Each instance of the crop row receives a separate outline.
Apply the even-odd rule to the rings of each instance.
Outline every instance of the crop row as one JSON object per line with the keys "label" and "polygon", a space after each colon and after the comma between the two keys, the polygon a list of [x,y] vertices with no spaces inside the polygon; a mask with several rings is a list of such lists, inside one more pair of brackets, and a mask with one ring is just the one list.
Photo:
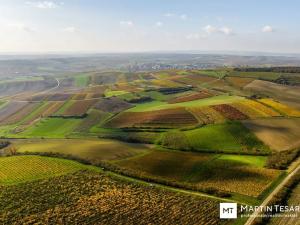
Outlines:
{"label": "crop row", "polygon": [[68,175],[21,185],[2,188],[0,196],[0,223],[5,224],[102,224],[191,224],[228,224],[230,221],[222,221],[218,219],[218,201],[209,199],[202,197],[194,197],[164,190],[149,186],[143,186],[127,182],[98,173],[85,171],[81,171],[71,175]]}
{"label": "crop row", "polygon": [[149,126],[160,127],[177,127],[190,125],[194,125],[198,122],[194,116],[183,108],[175,108],[177,109],[172,109],[160,110],[148,112],[126,112],[122,113],[107,123],[105,126],[122,128],[123,127],[145,127]]}

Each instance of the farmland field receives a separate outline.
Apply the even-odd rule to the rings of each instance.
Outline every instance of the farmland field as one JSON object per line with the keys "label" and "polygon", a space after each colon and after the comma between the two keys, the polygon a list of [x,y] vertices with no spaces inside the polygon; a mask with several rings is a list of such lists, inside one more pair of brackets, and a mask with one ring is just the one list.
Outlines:
{"label": "farmland field", "polygon": [[173,108],[184,107],[195,107],[221,104],[224,103],[230,103],[238,101],[244,98],[236,96],[222,95],[224,96],[216,96],[204,99],[194,100],[195,101],[184,102],[171,104],[165,103],[167,102],[153,101],[154,102],[140,104],[135,107],[129,109],[128,112],[135,112],[152,111],[156,110]]}
{"label": "farmland field", "polygon": [[199,224],[199,221],[204,224],[228,224],[230,220],[222,221],[218,220],[218,207],[219,201],[203,197],[191,196],[157,188],[137,184],[102,174],[90,171],[82,171],[67,175],[53,178],[46,180],[32,182],[10,187],[2,187],[0,195],[0,219],[1,223],[6,225],[15,223],[24,224],[32,223],[49,224],[55,224],[59,223],[66,224],[88,224],[100,222],[104,224],[125,224],[132,225],[139,221],[139,224],[155,224],[158,220],[160,224]]}
{"label": "farmland field", "polygon": [[0,108],[0,122],[4,121],[8,117],[17,112],[27,105],[27,103],[23,102],[10,102],[4,105]]}
{"label": "farmland field", "polygon": [[154,127],[178,127],[183,126],[196,125],[197,121],[195,117],[190,113],[183,108],[174,108],[170,109],[160,110],[148,112],[125,112],[120,114],[107,123],[106,126],[119,128],[122,127],[143,127],[141,126],[149,127],[153,126]]}
{"label": "farmland field", "polygon": [[83,169],[86,167],[79,163],[69,160],[51,158],[47,157],[35,156],[16,156],[12,157],[4,157],[0,158],[0,185],[11,185],[31,181],[39,179],[43,179],[75,172]]}
{"label": "farmland field", "polygon": [[153,177],[158,179],[166,179],[170,181],[176,181],[180,183],[186,183],[200,189],[211,188],[215,188],[223,191],[234,192],[241,194],[252,196],[257,196],[279,175],[279,171],[266,169],[263,168],[265,157],[259,156],[218,155],[216,154],[194,153],[188,153],[168,151],[153,151],[148,154],[137,157],[116,162],[118,165],[136,172],[137,176]]}
{"label": "farmland field", "polygon": [[91,106],[95,104],[97,100],[82,100],[74,102],[68,107],[67,107],[61,115],[64,116],[68,117],[69,116],[81,116],[85,115]]}
{"label": "farmland field", "polygon": [[84,87],[88,85],[89,81],[89,76],[85,74],[80,74],[75,76],[75,80],[76,86],[80,87]]}
{"label": "farmland field", "polygon": [[[238,152],[242,153],[251,154],[268,153],[269,151],[267,147],[259,140],[245,127],[241,124],[236,122],[237,123],[231,123],[211,125],[196,129],[182,132],[182,137],[178,140],[181,142],[186,142],[186,148],[193,151],[216,152]],[[174,146],[173,142],[177,142],[178,138],[177,136],[170,132],[165,135],[162,141],[162,145],[166,147]]]}
{"label": "farmland field", "polygon": [[272,99],[261,99],[259,101],[273,108],[278,111],[282,114],[293,117],[300,117],[300,111],[296,109],[290,107],[280,103],[280,102],[273,101]]}
{"label": "farmland field", "polygon": [[79,119],[74,119],[54,118],[45,118],[47,119],[43,119],[36,124],[26,130],[18,135],[20,137],[42,137],[59,138],[63,138],[71,134],[72,131],[80,124],[81,120]]}
{"label": "farmland field", "polygon": [[91,161],[112,160],[124,158],[147,152],[150,149],[146,146],[141,144],[132,144],[120,142],[121,141],[103,139],[97,140],[89,140],[75,139],[71,140],[65,139],[67,140],[22,140],[14,142],[14,144],[17,149],[17,151],[21,153],[26,152],[47,152],[58,153],[68,155],[72,155],[84,159]]}
{"label": "farmland field", "polygon": [[300,109],[300,104],[298,100],[299,100],[300,96],[300,87],[298,86],[288,86],[260,80],[254,80],[254,81],[245,86],[245,90],[252,91],[253,93],[257,93],[267,95],[273,98],[289,105],[298,109]]}
{"label": "farmland field", "polygon": [[249,128],[255,135],[272,149],[279,151],[296,148],[300,146],[300,119],[287,119],[279,118],[277,119],[268,119],[250,120],[244,122],[245,126]]}
{"label": "farmland field", "polygon": [[[83,71],[70,72],[54,75],[49,80],[49,89],[42,90],[24,86],[12,90],[16,95],[3,97],[0,102],[0,224],[181,224],[227,224],[241,225],[243,221],[219,220],[219,202],[235,202],[252,205],[259,205],[289,173],[297,164],[297,156],[300,145],[299,91],[297,73],[244,71],[252,68],[231,68],[226,64],[217,69],[172,69],[158,70],[151,64],[151,71],[144,70],[148,63],[140,67],[133,59],[129,68],[124,61],[116,70],[105,71],[92,66]],[[123,56],[115,55],[115,63]],[[19,88],[28,91],[19,92]],[[99,63],[100,68],[106,65]],[[204,64],[209,68],[213,65]]]}

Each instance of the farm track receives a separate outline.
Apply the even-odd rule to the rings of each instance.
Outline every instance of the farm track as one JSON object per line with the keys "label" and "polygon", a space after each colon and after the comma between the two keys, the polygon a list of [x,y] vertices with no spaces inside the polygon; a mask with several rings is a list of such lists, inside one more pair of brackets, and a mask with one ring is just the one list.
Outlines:
{"label": "farm track", "polygon": [[[188,194],[188,195],[204,197],[221,201],[226,202],[232,202],[232,200],[225,198],[218,197],[211,195],[199,192],[192,191],[188,190],[180,189],[182,188],[177,188],[161,184],[150,182],[149,182],[135,178],[123,175],[110,171],[108,171],[107,174],[126,180],[141,184],[150,186],[154,186],[154,187],[163,189],[179,193]],[[246,204],[243,202],[239,202],[235,201],[240,204]]]}
{"label": "farm track", "polygon": [[[290,172],[284,180],[273,190],[265,200],[261,203],[260,207],[264,207],[268,205],[269,203],[279,191],[283,188],[285,184],[287,184],[290,180],[296,173],[300,171],[300,162],[297,167],[291,172]],[[257,212],[254,212],[244,225],[251,225],[255,224],[255,219],[259,216],[260,212],[256,211]]]}

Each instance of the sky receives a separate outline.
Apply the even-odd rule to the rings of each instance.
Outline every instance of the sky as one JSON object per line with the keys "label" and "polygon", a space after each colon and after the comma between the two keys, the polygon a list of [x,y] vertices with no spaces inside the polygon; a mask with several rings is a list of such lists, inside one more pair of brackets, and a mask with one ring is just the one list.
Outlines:
{"label": "sky", "polygon": [[298,11],[300,7],[300,0],[251,0],[246,1],[238,0],[128,0],[52,0],[47,1],[23,0],[0,0],[0,53],[35,53],[58,52],[131,52],[160,51],[241,51],[285,53],[300,53],[300,15]]}

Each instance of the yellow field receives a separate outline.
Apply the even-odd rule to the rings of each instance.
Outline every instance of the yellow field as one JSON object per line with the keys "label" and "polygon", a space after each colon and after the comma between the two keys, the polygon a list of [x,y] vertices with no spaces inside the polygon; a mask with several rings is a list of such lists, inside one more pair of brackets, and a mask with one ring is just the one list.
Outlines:
{"label": "yellow field", "polygon": [[225,120],[224,116],[223,116],[218,112],[212,108],[208,106],[205,106],[201,107],[191,107],[187,108],[199,121],[200,123],[205,124],[219,123],[223,123]]}
{"label": "yellow field", "polygon": [[271,99],[261,99],[259,101],[271,107],[285,115],[293,117],[300,117],[300,111],[296,109],[292,108],[288,106],[275,101]]}
{"label": "yellow field", "polygon": [[271,108],[264,105],[256,101],[252,101],[252,100],[248,102],[247,101],[247,105],[263,114],[267,117],[274,117],[281,116],[281,114],[272,109]]}
{"label": "yellow field", "polygon": [[[248,116],[248,117],[252,119],[257,118],[270,117],[270,114],[268,114],[267,115],[266,110],[260,110],[258,109],[263,107],[261,106],[260,105],[258,108],[258,104],[254,104],[257,103],[252,100],[244,100],[239,102],[233,103],[230,105],[237,109],[241,112]],[[272,114],[274,114],[273,111]],[[257,107],[255,107],[256,105]]]}
{"label": "yellow field", "polygon": [[38,156],[14,156],[10,157],[4,157],[0,158],[0,184],[7,185],[25,182],[28,181],[46,178],[62,175],[80,170],[85,169],[86,166],[74,161],[62,159],[53,158]]}

